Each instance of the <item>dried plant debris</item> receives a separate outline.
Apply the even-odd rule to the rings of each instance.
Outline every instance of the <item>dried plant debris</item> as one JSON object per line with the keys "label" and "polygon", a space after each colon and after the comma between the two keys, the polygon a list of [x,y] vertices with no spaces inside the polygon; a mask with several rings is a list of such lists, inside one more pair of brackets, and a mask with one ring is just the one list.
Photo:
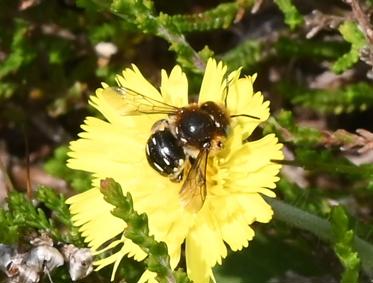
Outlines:
{"label": "dried plant debris", "polygon": [[51,273],[57,268],[65,264],[67,265],[71,279],[74,281],[84,278],[92,272],[93,268],[92,264],[93,258],[88,248],[79,248],[71,244],[64,244],[60,243],[55,246],[52,240],[44,234],[30,241],[32,248],[25,252],[21,252],[18,246],[10,245],[0,244],[0,268],[9,279],[7,282],[18,283],[38,283],[44,275],[51,277]]}
{"label": "dried plant debris", "polygon": [[351,5],[352,10],[354,17],[359,24],[367,39],[370,43],[372,46],[373,44],[373,29],[368,16],[361,6],[358,0],[346,0],[347,3]]}
{"label": "dried plant debris", "polygon": [[324,145],[328,147],[333,146],[337,146],[343,151],[354,151],[360,154],[364,154],[369,151],[373,150],[373,133],[367,130],[363,129],[357,129],[355,134],[349,132],[342,129],[332,132],[325,131]]}
{"label": "dried plant debris", "polygon": [[372,67],[371,68],[367,73],[367,77],[372,80],[373,80],[373,44],[372,46],[368,46],[364,47],[360,50],[360,59],[368,65]]}
{"label": "dried plant debris", "polygon": [[307,31],[306,36],[308,39],[312,38],[318,34],[321,30],[330,29],[334,30],[338,28],[341,23],[346,19],[343,16],[329,15],[322,13],[323,12],[317,10],[313,10],[310,14],[304,17],[305,19],[305,27]]}
{"label": "dried plant debris", "polygon": [[86,248],[79,248],[71,244],[64,244],[60,249],[60,251],[64,257],[65,262],[69,264],[69,273],[72,280],[75,281],[83,278],[89,275],[93,270],[92,262],[93,258],[90,249]]}

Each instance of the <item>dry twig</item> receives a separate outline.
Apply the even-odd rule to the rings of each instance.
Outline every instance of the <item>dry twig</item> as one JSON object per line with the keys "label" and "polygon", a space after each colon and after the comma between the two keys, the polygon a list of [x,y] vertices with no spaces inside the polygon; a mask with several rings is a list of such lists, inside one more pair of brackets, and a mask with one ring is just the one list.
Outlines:
{"label": "dry twig", "polygon": [[364,154],[373,149],[373,133],[367,130],[363,129],[357,129],[355,134],[346,131],[342,129],[340,129],[334,132],[324,132],[325,136],[323,143],[326,147],[333,146],[338,146],[343,151],[347,151],[356,150],[356,152],[360,154]]}

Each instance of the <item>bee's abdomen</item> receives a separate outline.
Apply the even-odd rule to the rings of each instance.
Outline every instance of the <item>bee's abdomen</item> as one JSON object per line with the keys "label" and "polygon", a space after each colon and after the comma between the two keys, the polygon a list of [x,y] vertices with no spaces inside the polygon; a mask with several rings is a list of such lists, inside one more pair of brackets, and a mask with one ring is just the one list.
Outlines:
{"label": "bee's abdomen", "polygon": [[170,176],[171,178],[176,180],[181,173],[185,160],[185,154],[183,148],[178,141],[172,134],[168,128],[160,131],[157,131],[149,137],[146,146],[146,156],[148,161],[152,168],[153,168],[161,174],[166,176]]}

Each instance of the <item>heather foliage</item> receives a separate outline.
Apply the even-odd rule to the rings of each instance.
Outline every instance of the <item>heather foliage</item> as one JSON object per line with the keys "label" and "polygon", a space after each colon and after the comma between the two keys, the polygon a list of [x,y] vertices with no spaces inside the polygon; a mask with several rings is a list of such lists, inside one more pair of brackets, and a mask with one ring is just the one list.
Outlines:
{"label": "heather foliage", "polygon": [[[265,99],[270,101],[271,117],[248,138],[254,140],[274,132],[284,146],[283,169],[276,189],[277,199],[265,199],[272,207],[275,215],[270,223],[254,225],[255,237],[248,247],[238,252],[229,252],[223,264],[213,269],[217,282],[342,282],[346,283],[369,282],[373,279],[373,126],[373,27],[372,20],[373,2],[368,0],[330,1],[325,2],[280,0],[268,1],[241,0],[231,1],[73,0],[42,1],[36,0],[0,1],[0,198],[0,243],[22,246],[32,234],[46,233],[56,242],[71,243],[79,247],[85,246],[83,237],[73,225],[65,199],[70,195],[88,190],[92,181],[86,172],[72,170],[66,167],[68,144],[80,131],[80,126],[87,115],[101,117],[88,103],[88,98],[102,82],[114,85],[115,75],[133,63],[140,67],[146,78],[156,85],[161,81],[159,69],[170,71],[175,64],[180,65],[188,77],[190,99],[197,95],[208,57],[212,57],[227,64],[230,72],[242,66],[241,75],[258,74],[253,89],[262,91]],[[149,233],[147,215],[135,212],[131,194],[122,194],[119,184],[109,178],[101,183],[101,191],[107,201],[115,207],[113,214],[129,224],[124,233],[149,255],[143,263],[126,257],[118,266],[116,281],[137,282],[144,270],[155,272],[158,282],[188,282],[183,257],[177,269],[172,270],[166,244],[157,241]],[[105,268],[82,280],[86,282],[109,282],[111,269]],[[65,270],[51,274],[54,282],[69,282]],[[30,179],[34,191],[26,196],[26,179]],[[26,171],[30,168],[30,178],[26,178]]]}

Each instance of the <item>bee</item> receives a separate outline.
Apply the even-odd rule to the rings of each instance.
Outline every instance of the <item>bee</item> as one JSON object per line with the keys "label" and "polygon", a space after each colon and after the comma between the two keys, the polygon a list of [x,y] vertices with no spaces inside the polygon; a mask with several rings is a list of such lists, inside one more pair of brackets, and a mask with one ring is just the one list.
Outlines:
{"label": "bee", "polygon": [[179,192],[180,200],[185,209],[192,212],[198,212],[202,207],[206,199],[207,192],[206,183],[206,176],[208,157],[222,149],[230,128],[231,118],[243,116],[255,119],[259,118],[249,115],[229,115],[226,106],[219,105],[212,101],[207,101],[200,104],[192,103],[183,107],[177,107],[124,87],[108,87],[103,89],[103,95],[119,95],[123,97],[124,105],[121,114],[129,116],[147,114],[166,114],[168,118],[157,121],[151,128],[150,135],[145,146],[145,152],[147,160],[150,166],[161,175],[166,176],[173,182],[184,182]]}

